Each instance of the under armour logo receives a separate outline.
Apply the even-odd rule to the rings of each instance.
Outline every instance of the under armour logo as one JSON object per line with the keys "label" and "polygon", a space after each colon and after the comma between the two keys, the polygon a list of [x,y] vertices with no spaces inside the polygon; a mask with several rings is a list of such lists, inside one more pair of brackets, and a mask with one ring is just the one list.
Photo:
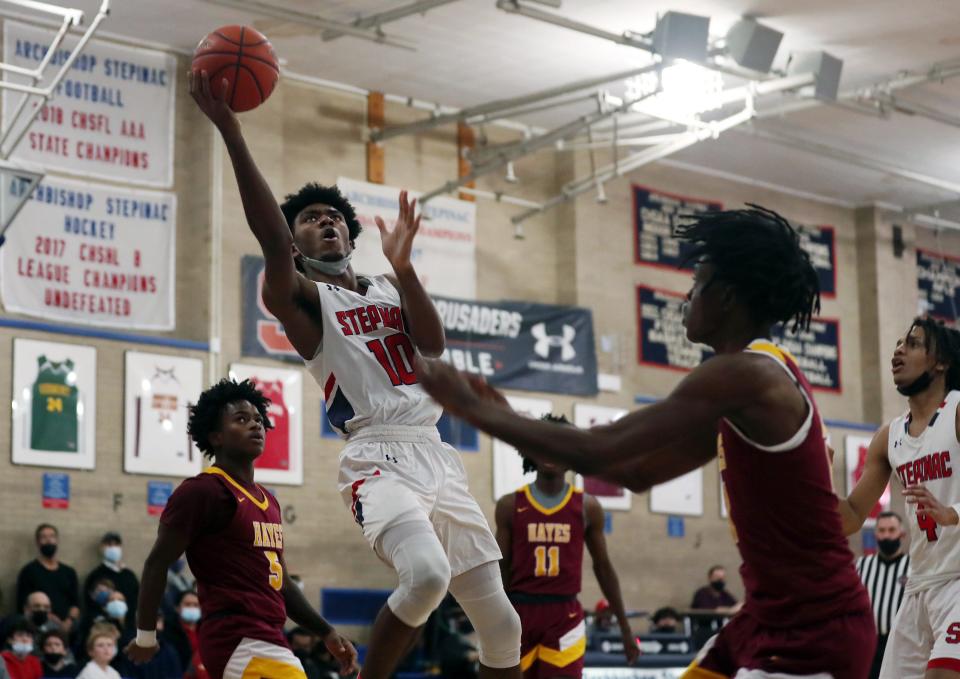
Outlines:
{"label": "under armour logo", "polygon": [[552,347],[561,347],[561,360],[569,361],[576,357],[576,350],[572,344],[576,336],[576,331],[574,327],[565,323],[562,327],[562,335],[551,335],[547,334],[545,323],[537,323],[531,327],[530,333],[537,340],[534,347],[535,353],[544,358],[548,358]]}

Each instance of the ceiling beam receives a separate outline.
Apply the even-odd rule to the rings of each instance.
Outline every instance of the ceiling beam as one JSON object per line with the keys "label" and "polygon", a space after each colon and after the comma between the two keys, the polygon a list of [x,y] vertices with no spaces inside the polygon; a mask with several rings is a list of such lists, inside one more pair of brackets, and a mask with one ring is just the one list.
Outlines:
{"label": "ceiling beam", "polygon": [[519,0],[498,0],[496,7],[506,12],[517,14],[576,31],[605,39],[623,45],[640,49],[652,53],[653,49],[652,40],[644,36],[640,36],[626,31],[619,34],[611,32],[571,19],[536,8],[523,5]]}
{"label": "ceiling beam", "polygon": [[384,34],[380,31],[361,28],[327,19],[318,15],[305,13],[256,0],[204,0],[208,3],[245,11],[251,12],[283,21],[315,27],[320,30],[334,30],[342,34],[390,46],[413,50],[415,43],[409,39],[392,37]]}
{"label": "ceiling beam", "polygon": [[[443,5],[450,4],[460,0],[418,0],[406,5],[356,19],[349,25],[361,29],[371,29],[378,32],[382,25],[416,14],[424,14],[430,10]],[[331,41],[345,34],[334,29],[324,30],[321,36],[324,41]]]}

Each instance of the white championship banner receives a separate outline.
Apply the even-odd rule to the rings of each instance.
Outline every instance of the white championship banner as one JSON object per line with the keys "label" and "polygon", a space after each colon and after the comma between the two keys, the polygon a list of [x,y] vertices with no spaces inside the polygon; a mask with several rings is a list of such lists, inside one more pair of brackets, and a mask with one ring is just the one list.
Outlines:
{"label": "white championship banner", "polygon": [[[427,204],[421,225],[413,246],[412,261],[420,278],[429,293],[471,300],[476,298],[476,207],[474,203],[447,197],[437,197]],[[382,253],[380,234],[373,217],[380,216],[389,228],[393,228],[398,213],[400,189],[340,177],[336,184],[354,207],[363,230],[357,241],[352,263],[355,272],[374,275],[393,271]],[[410,190],[410,197],[417,197],[417,193]]]}
{"label": "white championship banner", "polygon": [[63,179],[48,176],[38,185],[6,233],[7,241],[0,250],[0,289],[5,310],[49,320],[132,329],[171,330],[175,325],[175,254],[176,194],[118,188]]}
{"label": "white championship banner", "polygon": [[[177,82],[175,57],[162,52],[122,46],[94,39],[89,42],[62,81],[51,99],[38,115],[14,153],[13,158],[37,163],[48,169],[79,175],[163,188],[171,188],[173,181],[174,106]],[[53,39],[54,31],[8,20],[4,22],[4,63],[32,69],[39,65]],[[46,85],[67,59],[77,40],[77,35],[70,35],[54,55],[40,85]],[[22,94],[5,89],[2,96],[3,119],[8,121]],[[25,77],[6,75],[11,82],[30,84]]]}

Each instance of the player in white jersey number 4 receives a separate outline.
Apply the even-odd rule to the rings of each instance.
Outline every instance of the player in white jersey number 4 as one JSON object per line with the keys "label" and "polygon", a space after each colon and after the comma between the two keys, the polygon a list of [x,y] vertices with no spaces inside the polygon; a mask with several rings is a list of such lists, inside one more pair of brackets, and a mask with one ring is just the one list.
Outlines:
{"label": "player in white jersey number 4", "polygon": [[890,633],[880,674],[881,679],[960,679],[960,495],[960,333],[930,318],[917,318],[897,345],[892,362],[893,378],[899,392],[908,398],[909,410],[879,430],[870,444],[864,472],[853,491],[839,506],[846,535],[858,531],[894,473],[901,483],[907,502],[916,508],[906,516],[910,534],[910,569],[903,602]]}
{"label": "player in white jersey number 4", "polygon": [[362,679],[387,679],[412,645],[417,631],[450,589],[478,632],[482,679],[520,679],[520,621],[503,590],[498,564],[501,554],[484,515],[468,490],[465,471],[457,451],[441,442],[435,425],[442,411],[418,384],[414,369],[415,355],[439,356],[444,348],[444,328],[410,261],[412,243],[420,224],[415,204],[401,191],[399,217],[392,231],[377,217],[384,255],[393,268],[393,275],[366,277],[355,275],[349,261],[361,228],[352,206],[336,188],[309,183],[279,206],[246,147],[237,118],[222,99],[212,94],[206,72],[190,75],[190,91],[197,105],[219,129],[230,154],[247,221],[265,256],[264,304],[282,322],[286,335],[324,391],[328,420],[348,440],[340,458],[339,489],[376,555],[396,570],[400,582],[374,623],[361,675]]}

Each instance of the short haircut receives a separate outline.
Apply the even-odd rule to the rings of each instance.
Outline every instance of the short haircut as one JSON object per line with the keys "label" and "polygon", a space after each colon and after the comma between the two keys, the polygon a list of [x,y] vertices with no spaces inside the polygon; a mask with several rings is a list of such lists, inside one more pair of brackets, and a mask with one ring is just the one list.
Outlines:
{"label": "short haircut", "polygon": [[878,515],[877,519],[878,523],[881,519],[891,518],[896,519],[898,523],[902,525],[903,521],[901,516],[897,513],[892,511],[883,511]]}
{"label": "short haircut", "polygon": [[960,332],[947,326],[943,322],[929,317],[915,317],[907,333],[918,327],[924,331],[924,341],[927,352],[934,351],[937,362],[944,363],[948,366],[945,375],[946,389],[951,390],[960,389]]}
{"label": "short haircut", "polygon": [[24,634],[33,637],[33,629],[27,620],[23,616],[17,615],[8,629],[7,636],[8,639],[13,637],[18,634]]}
{"label": "short haircut", "polygon": [[820,309],[819,277],[806,251],[801,247],[798,233],[788,221],[776,212],[753,204],[748,204],[749,209],[704,212],[686,217],[687,221],[675,227],[675,237],[692,245],[686,260],[709,263],[715,268],[715,278],[731,286],[739,300],[744,304],[755,321],[772,325],[779,323],[791,324],[793,331],[807,328],[812,318]]}
{"label": "short haircut", "polygon": [[178,606],[182,605],[183,600],[186,596],[191,595],[199,598],[197,592],[193,590],[187,589],[189,590],[184,590],[178,593],[176,600],[176,605]]}
{"label": "short haircut", "polygon": [[40,643],[39,645],[41,650],[48,640],[53,637],[60,639],[66,649],[69,648],[67,637],[60,629],[52,629],[43,633],[40,638]]}
{"label": "short haircut", "polygon": [[215,452],[209,438],[211,434],[220,430],[223,413],[229,404],[246,400],[254,406],[262,418],[265,429],[273,429],[267,410],[271,402],[254,385],[249,379],[238,382],[228,378],[224,378],[214,385],[202,392],[196,404],[190,407],[190,413],[188,423],[188,433],[205,457],[215,458]]}
{"label": "short haircut", "polygon": [[313,182],[302,186],[296,193],[288,194],[280,207],[290,229],[293,233],[296,216],[308,206],[319,203],[331,206],[336,209],[343,215],[348,229],[350,240],[353,241],[361,234],[362,228],[353,206],[336,185],[328,186]]}
{"label": "short haircut", "polygon": [[96,641],[101,638],[107,638],[116,643],[119,637],[119,631],[112,623],[95,623],[91,628],[87,638],[86,645],[87,652],[91,654]]}
{"label": "short haircut", "polygon": [[662,607],[653,614],[652,620],[655,624],[664,618],[669,617],[679,621],[681,618],[677,610],[671,607]]}
{"label": "short haircut", "polygon": [[722,565],[717,564],[710,567],[708,571],[708,577],[712,576],[717,570],[726,570],[724,566]]}
{"label": "short haircut", "polygon": [[[539,418],[543,421],[569,425],[571,424],[564,414],[555,415],[548,413]],[[530,458],[521,455],[524,474],[531,472],[536,472],[538,468],[535,461]]]}
{"label": "short haircut", "polygon": [[40,523],[35,530],[35,541],[39,541],[40,536],[41,532],[47,529],[51,529],[54,531],[55,535],[59,536],[58,529],[54,525],[47,523]]}

